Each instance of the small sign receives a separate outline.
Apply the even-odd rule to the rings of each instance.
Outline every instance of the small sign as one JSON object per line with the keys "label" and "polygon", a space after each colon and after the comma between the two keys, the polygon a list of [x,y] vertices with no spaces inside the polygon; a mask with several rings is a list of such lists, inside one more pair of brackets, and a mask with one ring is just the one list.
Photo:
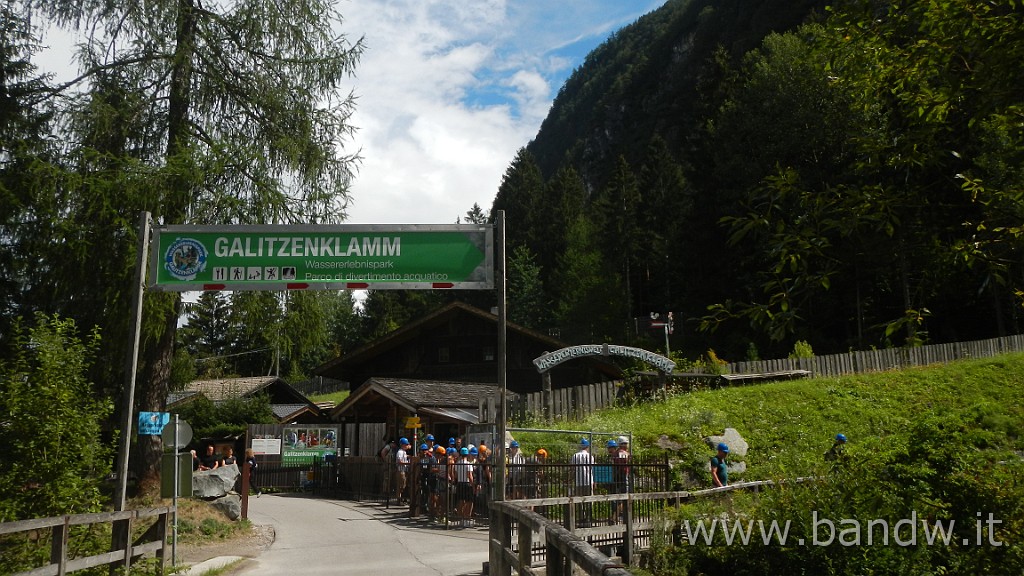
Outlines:
{"label": "small sign", "polygon": [[419,417],[413,416],[411,417],[407,417],[405,425],[405,428],[410,429],[417,429],[423,427]]}
{"label": "small sign", "polygon": [[161,412],[140,412],[138,419],[138,433],[140,436],[145,435],[160,435],[165,425],[169,422],[170,414]]}
{"label": "small sign", "polygon": [[188,422],[179,419],[177,423],[177,427],[173,426],[165,426],[161,434],[163,443],[165,447],[177,449],[187,446],[191,441],[193,437],[193,430]]}

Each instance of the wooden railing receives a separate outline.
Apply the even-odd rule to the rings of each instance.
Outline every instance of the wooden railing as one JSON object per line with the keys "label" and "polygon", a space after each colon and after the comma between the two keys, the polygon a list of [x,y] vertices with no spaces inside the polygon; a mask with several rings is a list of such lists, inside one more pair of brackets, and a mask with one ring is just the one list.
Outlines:
{"label": "wooden railing", "polygon": [[[12,576],[58,576],[102,565],[111,565],[111,572],[122,567],[126,575],[133,562],[148,553],[155,553],[159,573],[163,573],[165,562],[171,555],[171,548],[168,542],[168,536],[175,507],[161,507],[157,508],[103,513],[80,514],[38,519],[0,523],[0,537],[12,537],[20,533],[29,533],[50,530],[51,541],[49,564],[13,574]],[[71,526],[112,523],[113,543],[110,552],[69,559]],[[132,544],[127,536],[119,539],[118,534],[125,535],[131,534],[134,523],[140,520],[154,517],[158,518],[150,528]]]}
{"label": "wooden railing", "polygon": [[[650,531],[658,529],[657,516],[661,510],[692,501],[734,491],[755,491],[777,484],[772,481],[756,481],[697,491],[659,492],[499,501],[491,503],[489,550],[490,575],[508,576],[513,572],[523,575],[568,576],[582,572],[591,576],[630,576],[628,565],[635,564],[638,540],[649,540]],[[576,511],[579,507],[600,505],[613,508],[618,503],[622,503],[624,515],[623,522],[578,524],[579,515]],[[602,549],[618,549],[619,553],[614,559],[593,544],[600,541]],[[793,482],[802,482],[810,479],[799,478]]]}

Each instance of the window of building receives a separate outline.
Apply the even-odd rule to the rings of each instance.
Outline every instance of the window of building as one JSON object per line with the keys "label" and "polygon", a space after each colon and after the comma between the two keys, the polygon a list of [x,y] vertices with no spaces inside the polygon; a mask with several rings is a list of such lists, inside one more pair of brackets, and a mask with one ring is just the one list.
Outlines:
{"label": "window of building", "polygon": [[438,347],[438,361],[441,363],[448,363],[450,360],[450,352],[449,348],[445,346],[446,347]]}

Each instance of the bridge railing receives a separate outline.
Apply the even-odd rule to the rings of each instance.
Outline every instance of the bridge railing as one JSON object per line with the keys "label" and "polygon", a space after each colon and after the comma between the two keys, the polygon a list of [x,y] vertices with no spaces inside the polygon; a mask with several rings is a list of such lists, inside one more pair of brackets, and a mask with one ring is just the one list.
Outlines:
{"label": "bridge railing", "polygon": [[[513,572],[522,575],[568,576],[583,573],[593,576],[630,576],[628,566],[635,564],[636,553],[649,545],[652,531],[658,529],[658,514],[664,509],[734,491],[756,491],[778,484],[772,480],[739,483],[724,487],[693,491],[658,492],[512,500],[492,502],[489,544],[490,575],[508,576]],[[598,517],[597,511],[612,511],[621,509],[621,515]],[[799,478],[788,482],[805,482],[811,478]]]}
{"label": "bridge railing", "polygon": [[[166,560],[172,556],[168,538],[175,507],[160,507],[156,508],[112,512],[68,515],[56,517],[0,523],[0,540],[15,538],[20,534],[26,537],[49,531],[51,541],[49,563],[29,570],[15,573],[11,576],[60,576],[77,571],[104,565],[111,565],[111,570],[122,569],[126,575],[133,563],[146,554],[154,552],[159,573],[163,573]],[[73,552],[76,548],[71,541],[72,526],[111,524],[113,538],[110,552],[73,558]],[[156,522],[133,543],[128,536],[136,521],[156,517]]]}

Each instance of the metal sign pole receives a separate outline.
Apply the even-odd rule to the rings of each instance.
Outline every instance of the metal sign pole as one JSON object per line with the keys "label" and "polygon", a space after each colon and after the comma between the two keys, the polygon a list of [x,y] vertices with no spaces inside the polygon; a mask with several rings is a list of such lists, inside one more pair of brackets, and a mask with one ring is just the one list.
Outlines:
{"label": "metal sign pole", "polygon": [[118,484],[113,503],[115,511],[123,511],[126,502],[129,455],[133,426],[135,382],[137,374],[143,302],[143,295],[150,229],[150,212],[142,211],[139,218],[138,243],[135,282],[132,305],[133,316],[134,320],[130,327],[130,343],[122,408],[124,416],[118,460]]}
{"label": "metal sign pole", "polygon": [[506,240],[504,211],[498,211],[495,221],[496,231],[495,254],[495,280],[498,308],[498,383],[500,391],[500,405],[498,409],[498,427],[495,448],[496,460],[498,473],[494,483],[496,493],[493,498],[500,501],[505,499],[506,452],[505,443],[507,424],[507,377],[506,332],[507,319],[506,292],[505,248]]}
{"label": "metal sign pole", "polygon": [[174,429],[173,452],[174,461],[173,472],[174,476],[172,498],[172,505],[174,509],[173,524],[172,555],[172,567],[176,565],[176,548],[178,537],[178,514],[177,501],[179,489],[179,460],[178,455],[179,439],[178,434],[179,416],[176,412],[174,415]]}

